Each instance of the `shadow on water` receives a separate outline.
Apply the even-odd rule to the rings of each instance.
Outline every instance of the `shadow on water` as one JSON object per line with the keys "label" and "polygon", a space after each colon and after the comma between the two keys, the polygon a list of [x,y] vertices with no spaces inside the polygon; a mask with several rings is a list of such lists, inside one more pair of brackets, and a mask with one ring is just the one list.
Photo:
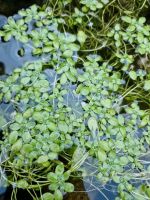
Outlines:
{"label": "shadow on water", "polygon": [[23,8],[26,8],[32,5],[32,4],[36,4],[40,5],[45,1],[41,0],[20,0],[22,1],[16,0],[0,0],[0,14],[7,16],[10,16],[17,13],[17,11]]}
{"label": "shadow on water", "polygon": [[0,75],[4,75],[5,73],[5,66],[1,61],[0,63]]}

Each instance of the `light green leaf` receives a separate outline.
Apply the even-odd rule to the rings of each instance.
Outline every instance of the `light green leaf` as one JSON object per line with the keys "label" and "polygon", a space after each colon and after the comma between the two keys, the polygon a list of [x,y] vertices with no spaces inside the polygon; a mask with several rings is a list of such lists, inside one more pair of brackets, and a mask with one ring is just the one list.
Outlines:
{"label": "light green leaf", "polygon": [[21,83],[25,85],[29,83],[30,81],[30,77],[25,77],[21,79]]}
{"label": "light green leaf", "polygon": [[21,123],[23,122],[23,117],[21,113],[17,113],[15,117],[15,121],[20,124]]}
{"label": "light green leaf", "polygon": [[42,199],[45,200],[54,200],[54,195],[48,192],[46,194],[45,192],[42,196]]}
{"label": "light green leaf", "polygon": [[118,115],[118,121],[120,125],[124,125],[124,119],[123,115]]}
{"label": "light green leaf", "polygon": [[138,22],[139,22],[140,25],[142,25],[146,22],[146,18],[144,17],[140,17]]}
{"label": "light green leaf", "polygon": [[53,183],[57,183],[58,179],[57,181],[57,175],[55,173],[51,172],[50,171],[47,175],[47,179],[51,182]]}
{"label": "light green leaf", "polygon": [[43,155],[41,156],[37,159],[37,163],[40,164],[41,164],[48,161],[48,159],[49,159],[47,155]]}
{"label": "light green leaf", "polygon": [[[55,191],[59,188],[59,184],[57,183],[52,183],[49,185],[49,189],[53,191]],[[56,199],[55,198],[55,200],[56,200]]]}
{"label": "light green leaf", "polygon": [[99,141],[99,145],[100,149],[101,149],[107,152],[110,150],[109,143],[110,142],[104,141]]}
{"label": "light green leaf", "polygon": [[129,161],[127,157],[123,156],[121,157],[120,158],[120,164],[123,165],[127,165]]}
{"label": "light green leaf", "polygon": [[87,38],[87,35],[81,30],[79,30],[77,34],[77,40],[81,43],[79,44],[84,44]]}
{"label": "light green leaf", "polygon": [[30,133],[28,132],[24,132],[22,136],[23,141],[26,143],[30,142],[31,138],[32,138]]}
{"label": "light green leaf", "polygon": [[56,152],[50,152],[48,155],[49,160],[53,160],[57,159],[58,155]]}
{"label": "light green leaf", "polygon": [[28,184],[29,185],[27,181],[23,179],[22,179],[18,181],[17,182],[17,187],[23,189],[24,189],[28,188]]}
{"label": "light green leaf", "polygon": [[58,164],[55,170],[55,173],[58,175],[62,175],[64,171],[64,165],[62,164],[59,165]]}
{"label": "light green leaf", "polygon": [[20,150],[22,147],[22,139],[20,139],[16,141],[12,146],[11,150],[15,152],[21,151]]}
{"label": "light green leaf", "polygon": [[51,143],[49,147],[50,147],[51,151],[57,153],[60,151],[60,148],[58,144],[52,143]]}
{"label": "light green leaf", "polygon": [[63,200],[63,196],[60,190],[56,190],[54,194],[55,200]]}
{"label": "light green leaf", "polygon": [[147,125],[150,121],[150,116],[148,115],[144,116],[144,117],[141,122],[140,127],[143,127]]}
{"label": "light green leaf", "polygon": [[102,162],[104,162],[107,158],[107,156],[104,150],[100,149],[99,149],[97,153],[98,160]]}
{"label": "light green leaf", "polygon": [[73,192],[74,190],[74,185],[70,183],[64,183],[64,190],[67,192]]}
{"label": "light green leaf", "polygon": [[63,53],[63,55],[65,58],[69,58],[73,56],[73,51],[69,50],[65,50]]}
{"label": "light green leaf", "polygon": [[20,129],[21,127],[22,126],[18,123],[14,123],[10,125],[10,129],[14,131],[16,131]]}
{"label": "light green leaf", "polygon": [[67,78],[65,74],[66,73],[62,74],[61,78],[60,79],[60,84],[65,84],[67,82]]}
{"label": "light green leaf", "polygon": [[58,123],[58,129],[62,132],[67,133],[69,129],[68,130],[68,125],[65,123],[67,122],[61,121]]}
{"label": "light green leaf", "polygon": [[109,99],[102,99],[101,102],[102,105],[107,108],[111,108],[112,106],[112,101]]}
{"label": "light green leaf", "polygon": [[144,90],[149,91],[150,89],[150,80],[145,80],[144,85]]}
{"label": "light green leaf", "polygon": [[98,126],[96,118],[92,117],[90,117],[88,121],[88,126],[90,130],[95,132],[98,128]]}
{"label": "light green leaf", "polygon": [[80,92],[82,95],[87,96],[90,92],[90,91],[89,87],[81,87]]}
{"label": "light green leaf", "polygon": [[33,151],[33,146],[30,144],[24,144],[21,150],[22,153],[27,154]]}
{"label": "light green leaf", "polygon": [[121,17],[122,20],[130,24],[132,21],[132,19],[131,18],[127,16],[125,16]]}
{"label": "light green leaf", "polygon": [[9,138],[9,142],[10,144],[14,144],[16,141],[18,137],[18,132],[16,131],[14,131],[10,133]]}
{"label": "light green leaf", "polygon": [[137,79],[137,75],[135,71],[131,71],[130,70],[129,75],[132,80],[136,80]]}
{"label": "light green leaf", "polygon": [[65,74],[69,81],[70,80],[72,82],[76,82],[76,78],[73,73],[72,73],[69,71],[65,73]]}
{"label": "light green leaf", "polygon": [[115,183],[120,183],[120,177],[116,175],[115,174],[112,178]]}

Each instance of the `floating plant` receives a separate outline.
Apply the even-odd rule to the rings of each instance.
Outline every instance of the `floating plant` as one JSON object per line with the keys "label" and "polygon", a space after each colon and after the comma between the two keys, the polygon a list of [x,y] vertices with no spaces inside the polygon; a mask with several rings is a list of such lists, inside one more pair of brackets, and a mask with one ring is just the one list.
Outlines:
{"label": "floating plant", "polygon": [[[149,169],[150,121],[149,109],[142,109],[139,97],[148,105],[149,101],[148,97],[150,89],[149,82],[150,78],[147,68],[141,69],[135,68],[136,57],[150,53],[142,44],[149,43],[149,25],[145,25],[145,18],[136,19],[125,15],[120,19],[122,23],[116,22],[105,33],[102,37],[110,42],[107,48],[112,48],[109,53],[105,53],[106,44],[101,48],[85,49],[89,44],[89,32],[79,26],[77,31],[70,32],[65,30],[66,23],[65,18],[55,15],[53,8],[49,7],[44,10],[34,5],[28,9],[19,11],[18,15],[8,18],[7,24],[4,25],[0,32],[1,39],[7,44],[13,40],[20,43],[20,55],[24,56],[26,51],[30,50],[29,54],[34,58],[22,62],[20,68],[15,68],[10,75],[0,80],[0,95],[1,109],[4,111],[0,118],[2,137],[0,141],[1,147],[1,160],[0,169],[5,170],[7,177],[7,184],[12,186],[16,192],[17,188],[26,189],[34,199],[49,200],[61,200],[66,192],[74,192],[74,186],[71,181],[75,177],[82,178],[86,182],[92,179],[100,184],[99,190],[103,196],[107,198],[101,189],[107,187],[111,183],[115,184],[116,199],[128,200],[150,198],[149,177]],[[100,1],[103,3],[102,10],[109,6],[109,1]],[[74,21],[73,26],[77,26],[79,21],[74,14]],[[66,2],[62,7],[69,6],[70,2]],[[101,7],[90,7],[92,11]],[[87,1],[81,1],[82,4],[88,5]],[[85,15],[80,13],[80,17],[84,19]],[[123,28],[133,29],[127,32]],[[15,199],[15,191],[11,197]],[[144,51],[140,51],[141,45]]]}

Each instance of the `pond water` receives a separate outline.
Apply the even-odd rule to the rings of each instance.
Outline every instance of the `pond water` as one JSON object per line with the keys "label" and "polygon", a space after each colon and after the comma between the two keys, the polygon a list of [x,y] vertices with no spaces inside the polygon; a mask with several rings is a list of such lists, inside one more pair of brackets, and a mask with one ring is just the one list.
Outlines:
{"label": "pond water", "polygon": [[[12,72],[14,68],[19,67],[20,67],[27,61],[29,61],[39,59],[38,57],[33,57],[31,53],[31,48],[29,45],[25,45],[12,39],[11,41],[7,42],[0,41],[0,79],[3,79],[4,76],[6,76]],[[75,184],[75,192],[68,194],[64,195],[64,200],[75,200],[73,199],[80,200],[102,200],[107,198],[112,200],[116,197],[115,196],[112,192],[109,191],[111,186],[108,186],[108,188],[98,190],[100,186],[94,179],[92,183],[91,180],[76,180],[72,182]],[[39,1],[22,1],[16,4],[15,5],[15,0],[8,1],[4,1],[6,2],[0,0],[0,27],[2,27],[7,21],[7,16],[17,13],[17,9],[18,10],[22,8],[25,8],[34,3],[39,3]],[[4,179],[0,176],[1,177],[0,181],[0,200],[10,200],[11,196],[12,188],[5,188],[4,185]],[[22,199],[22,196],[24,196],[24,200],[32,200],[31,196],[25,191],[24,190],[20,190],[17,195],[18,200]],[[20,54],[20,50],[24,50],[24,54],[22,55]],[[3,111],[4,110],[0,108],[2,113]],[[15,18],[17,18],[17,15],[15,15]],[[2,175],[3,172],[1,172],[1,176]],[[111,189],[113,192],[112,188]]]}
{"label": "pond water", "polygon": [[[0,79],[1,79],[11,73],[16,67],[20,67],[27,61],[36,60],[40,58],[38,57],[33,57],[31,52],[32,50],[30,46],[31,45],[26,45],[16,41],[12,39],[11,41],[7,42],[0,41]],[[71,181],[74,183],[75,187],[75,192],[67,194],[64,195],[64,200],[114,200],[116,196],[116,185],[112,182],[104,186],[103,186],[96,180],[92,177],[93,178],[89,178],[81,180],[77,180]],[[29,6],[33,4],[34,3],[39,4],[43,1],[35,0],[29,0],[31,1],[26,0],[22,1],[12,0],[8,0],[6,1],[0,0],[0,29],[7,21],[7,17],[5,16],[9,16],[15,14],[19,9],[28,7]],[[11,196],[12,188],[5,188],[3,184],[5,184],[4,183],[0,175],[0,200],[10,200]],[[31,196],[25,191],[23,190],[19,190],[17,195],[17,199],[20,200],[24,197],[23,200],[32,200]],[[90,167],[89,171],[93,171],[94,169],[93,170],[90,164]],[[23,49],[23,55],[20,53]],[[88,169],[89,166],[84,166]],[[0,106],[0,110],[2,113],[2,110]],[[14,16],[17,18],[17,15]],[[1,170],[0,173],[2,174]],[[46,59],[45,56],[44,59]]]}
{"label": "pond water", "polygon": [[[27,61],[29,61],[37,59],[39,59],[32,56],[30,46],[25,46],[22,44],[14,40],[10,40],[12,41],[6,42],[0,41],[0,79],[3,79],[3,77],[9,74],[13,71],[14,68],[19,67],[20,67]],[[43,1],[39,0],[41,1],[36,0],[32,0],[28,1],[28,0],[21,1],[11,0],[12,1],[5,0],[7,1],[0,0],[0,29],[7,21],[7,17],[5,16],[10,16],[16,14],[19,9],[28,7],[34,3],[39,4]],[[90,200],[88,199],[94,200],[99,199],[99,197],[93,198],[88,197],[88,195],[85,191],[83,182],[81,181],[75,181],[75,185],[76,191],[81,191],[79,192],[70,194],[66,194],[64,197],[65,200],[71,200],[75,199],[80,200]],[[4,180],[0,175],[0,200],[10,200],[11,196],[12,188],[5,188],[4,185]],[[24,198],[24,200],[32,200],[31,196],[25,191],[23,190],[19,190],[17,196],[18,200],[22,199],[22,195]],[[20,54],[20,49],[24,49],[24,54],[22,57]],[[3,172],[1,170],[1,176]],[[2,108],[1,111],[2,113]]]}

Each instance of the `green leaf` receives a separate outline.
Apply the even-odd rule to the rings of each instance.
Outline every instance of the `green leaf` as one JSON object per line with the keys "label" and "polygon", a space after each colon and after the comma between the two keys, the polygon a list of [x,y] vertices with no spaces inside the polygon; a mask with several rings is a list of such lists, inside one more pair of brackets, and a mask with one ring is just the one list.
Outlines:
{"label": "green leaf", "polygon": [[49,130],[54,131],[57,129],[56,124],[52,122],[48,122],[47,126]]}
{"label": "green leaf", "polygon": [[4,37],[4,41],[9,41],[10,40],[12,36],[10,32],[6,33]]}
{"label": "green leaf", "polygon": [[146,22],[146,18],[144,17],[140,17],[138,21],[140,25],[142,25]]}
{"label": "green leaf", "polygon": [[23,189],[24,189],[28,188],[28,184],[29,185],[27,181],[23,179],[22,179],[18,181],[17,182],[17,187]]}
{"label": "green leaf", "polygon": [[18,123],[14,123],[10,125],[10,129],[14,131],[16,131],[20,129],[21,127],[22,126]]}
{"label": "green leaf", "polygon": [[45,88],[49,87],[49,82],[46,80],[40,80],[36,82],[34,86],[36,87],[40,87]]}
{"label": "green leaf", "polygon": [[43,117],[41,113],[42,112],[34,112],[33,115],[33,119],[39,122],[43,122]]}
{"label": "green leaf", "polygon": [[58,164],[55,170],[55,173],[58,175],[62,175],[64,171],[64,165],[62,164],[59,165]]}
{"label": "green leaf", "polygon": [[23,114],[24,119],[25,118],[29,118],[32,114],[33,110],[34,109],[31,108],[27,109]]}
{"label": "green leaf", "polygon": [[98,130],[98,126],[96,118],[92,117],[90,117],[88,121],[88,126],[90,130],[96,132],[94,131]]}
{"label": "green leaf", "polygon": [[123,156],[121,157],[120,158],[120,164],[123,165],[127,165],[129,161],[127,157]]}
{"label": "green leaf", "polygon": [[82,95],[87,96],[90,92],[90,91],[89,87],[81,87],[80,92]]}
{"label": "green leaf", "polygon": [[149,91],[150,89],[150,80],[145,80],[144,83],[144,90]]}
{"label": "green leaf", "polygon": [[109,99],[102,99],[101,102],[102,105],[107,108],[111,108],[112,106],[112,101]]}
{"label": "green leaf", "polygon": [[76,147],[76,148],[73,154],[71,162],[72,162],[72,166],[71,167],[73,168],[75,164],[76,166],[76,163],[83,163],[81,161],[83,160],[84,162],[85,149],[80,147]]}
{"label": "green leaf", "polygon": [[69,129],[67,124],[65,123],[67,122],[61,121],[58,123],[58,129],[62,132],[67,133]]}
{"label": "green leaf", "polygon": [[150,198],[150,187],[146,187],[146,193],[149,198]]}
{"label": "green leaf", "polygon": [[73,51],[69,50],[65,50],[63,53],[63,55],[65,58],[69,58],[73,56]]}
{"label": "green leaf", "polygon": [[56,34],[55,34],[51,32],[48,33],[48,38],[51,40],[56,40],[57,38]]}
{"label": "green leaf", "polygon": [[49,159],[47,155],[43,155],[41,156],[37,159],[37,163],[40,164],[41,164],[48,161],[48,159]]}
{"label": "green leaf", "polygon": [[99,141],[99,145],[100,149],[101,149],[107,152],[110,151],[109,142],[105,141]]}
{"label": "green leaf", "polygon": [[59,184],[57,183],[52,183],[49,185],[49,189],[53,191],[55,191],[59,188]]}
{"label": "green leaf", "polygon": [[67,76],[68,80],[70,80],[72,82],[76,82],[76,77],[69,71],[64,74]]}
{"label": "green leaf", "polygon": [[22,136],[23,141],[26,143],[30,142],[31,138],[32,138],[30,133],[28,132],[24,132]]}
{"label": "green leaf", "polygon": [[150,121],[150,116],[148,115],[144,116],[144,117],[141,122],[140,125],[140,127],[143,127],[147,125]]}
{"label": "green leaf", "polygon": [[16,141],[12,146],[11,150],[15,152],[21,151],[20,150],[22,147],[22,139],[20,139]]}
{"label": "green leaf", "polygon": [[51,152],[48,154],[49,160],[53,160],[57,159],[58,155],[58,154],[54,152]]}
{"label": "green leaf", "polygon": [[118,115],[118,121],[120,125],[124,125],[124,119],[123,115]]}
{"label": "green leaf", "polygon": [[64,181],[68,180],[70,176],[71,173],[69,169],[68,171],[67,171],[64,173],[63,174]]}
{"label": "green leaf", "polygon": [[130,70],[129,75],[132,80],[136,80],[137,79],[137,75],[135,71],[131,71]]}
{"label": "green leaf", "polygon": [[107,156],[104,150],[100,149],[99,149],[97,153],[98,159],[99,161],[104,162],[107,158]]}
{"label": "green leaf", "polygon": [[137,35],[137,39],[139,43],[143,43],[144,39],[144,35],[142,33],[138,33]]}
{"label": "green leaf", "polygon": [[64,190],[67,192],[73,192],[74,190],[74,185],[70,183],[64,183]]}
{"label": "green leaf", "polygon": [[44,199],[42,200],[54,200],[54,195],[49,192],[46,193],[45,192],[42,196],[42,199],[40,200]]}
{"label": "green leaf", "polygon": [[18,137],[18,132],[16,131],[14,131],[10,133],[9,138],[9,143],[12,144],[13,144],[17,141]]}
{"label": "green leaf", "polygon": [[84,44],[87,38],[87,35],[81,30],[79,30],[77,34],[77,40],[81,43],[79,44]]}
{"label": "green leaf", "polygon": [[57,174],[52,172],[50,172],[47,174],[47,178],[50,182],[55,183],[57,183],[58,179],[57,181]]}
{"label": "green leaf", "polygon": [[54,143],[51,143],[49,147],[50,147],[51,151],[56,153],[60,152],[60,148],[58,144]]}
{"label": "green leaf", "polygon": [[15,121],[20,124],[21,123],[23,122],[23,117],[21,113],[17,113],[15,117]]}
{"label": "green leaf", "polygon": [[30,144],[24,144],[21,150],[22,153],[27,154],[33,151],[33,146]]}
{"label": "green leaf", "polygon": [[63,200],[63,196],[60,190],[56,190],[54,194],[55,200]]}
{"label": "green leaf", "polygon": [[122,20],[130,24],[131,24],[132,20],[131,18],[127,16],[125,16],[121,17]]}
{"label": "green leaf", "polygon": [[115,183],[120,183],[120,177],[116,175],[115,174],[112,178]]}
{"label": "green leaf", "polygon": [[67,82],[67,78],[65,73],[63,74],[62,75],[60,79],[60,84],[65,84]]}

